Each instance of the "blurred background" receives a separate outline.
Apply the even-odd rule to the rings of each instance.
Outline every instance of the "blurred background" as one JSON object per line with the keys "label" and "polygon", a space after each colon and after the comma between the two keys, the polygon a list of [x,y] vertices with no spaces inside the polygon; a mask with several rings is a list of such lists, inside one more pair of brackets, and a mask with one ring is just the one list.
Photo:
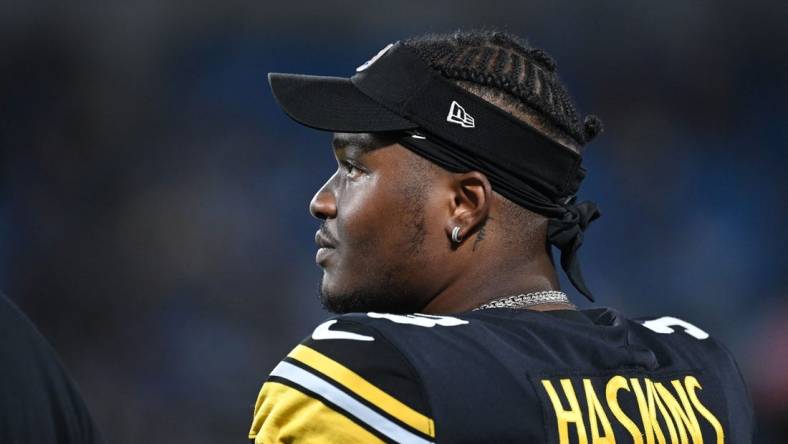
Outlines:
{"label": "blurred background", "polygon": [[427,32],[492,25],[527,37],[558,59],[559,71],[583,112],[601,115],[607,131],[587,149],[588,176],[581,197],[597,200],[605,215],[589,229],[582,255],[587,279],[601,305],[616,307],[629,316],[672,314],[697,324],[727,344],[737,358],[755,399],[759,426],[757,443],[788,443],[788,277],[785,259],[788,176],[785,169],[788,111],[788,7],[786,3],[718,1],[660,2],[543,0],[460,3],[453,1],[343,2],[139,1],[69,2],[11,0],[0,5],[0,288],[29,314],[56,349],[80,387],[105,437],[112,443],[245,442],[258,389],[274,365],[325,316],[317,301],[313,236],[318,224],[306,211],[311,196],[335,168],[327,134],[306,130],[287,119],[272,100],[265,73],[279,71],[346,76],[390,41]]}

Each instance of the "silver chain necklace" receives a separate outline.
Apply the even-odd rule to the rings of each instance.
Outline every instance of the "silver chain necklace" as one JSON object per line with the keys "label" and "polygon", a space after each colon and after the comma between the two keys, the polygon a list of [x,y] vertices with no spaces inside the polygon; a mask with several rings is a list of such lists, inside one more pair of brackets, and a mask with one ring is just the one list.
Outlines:
{"label": "silver chain necklace", "polygon": [[572,305],[564,292],[551,290],[549,291],[542,291],[503,297],[488,302],[472,310],[473,311],[492,308],[502,308],[519,309],[544,304],[567,304]]}

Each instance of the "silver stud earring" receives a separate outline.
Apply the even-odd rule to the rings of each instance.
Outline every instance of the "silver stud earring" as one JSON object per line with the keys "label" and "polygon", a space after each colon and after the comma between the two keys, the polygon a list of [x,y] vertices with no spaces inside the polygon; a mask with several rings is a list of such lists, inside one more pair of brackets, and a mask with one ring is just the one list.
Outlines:
{"label": "silver stud earring", "polygon": [[452,241],[459,244],[462,240],[460,237],[459,233],[461,228],[459,226],[455,226],[452,231],[451,236]]}

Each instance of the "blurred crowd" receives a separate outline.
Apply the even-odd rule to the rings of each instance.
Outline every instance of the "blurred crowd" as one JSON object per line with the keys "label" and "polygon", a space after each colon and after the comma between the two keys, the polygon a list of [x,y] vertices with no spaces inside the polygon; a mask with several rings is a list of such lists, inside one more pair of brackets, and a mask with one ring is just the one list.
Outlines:
{"label": "blurred crowd", "polygon": [[79,6],[69,2],[10,2],[0,10],[0,289],[26,311],[61,355],[110,443],[244,442],[258,388],[276,362],[326,315],[317,301],[313,235],[318,223],[306,211],[310,198],[335,167],[328,135],[303,129],[283,116],[267,89],[266,72],[281,71],[346,76],[387,43],[409,35],[490,25],[522,35],[557,58],[559,71],[583,112],[600,115],[607,129],[585,152],[589,173],[580,197],[598,201],[604,216],[590,227],[581,254],[588,282],[601,305],[616,307],[629,316],[671,314],[695,323],[727,344],[736,356],[755,400],[759,427],[758,443],[788,442],[788,276],[785,259],[788,176],[785,172],[788,108],[788,6],[774,2],[573,2],[568,0],[459,5],[454,2],[393,2],[387,6],[338,2],[164,2],[147,0]]}

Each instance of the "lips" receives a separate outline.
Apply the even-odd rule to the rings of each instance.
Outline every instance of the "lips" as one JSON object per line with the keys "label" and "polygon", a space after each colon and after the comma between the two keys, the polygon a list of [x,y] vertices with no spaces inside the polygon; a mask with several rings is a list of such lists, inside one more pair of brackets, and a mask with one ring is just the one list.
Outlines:
{"label": "lips", "polygon": [[335,245],[325,233],[319,230],[315,235],[315,242],[318,247],[323,248],[335,248]]}
{"label": "lips", "polygon": [[316,253],[315,261],[322,266],[326,266],[322,263],[324,263],[330,255],[334,252],[335,244],[336,244],[332,239],[327,233],[327,231],[321,229],[316,232],[315,237],[315,242],[319,248]]}

